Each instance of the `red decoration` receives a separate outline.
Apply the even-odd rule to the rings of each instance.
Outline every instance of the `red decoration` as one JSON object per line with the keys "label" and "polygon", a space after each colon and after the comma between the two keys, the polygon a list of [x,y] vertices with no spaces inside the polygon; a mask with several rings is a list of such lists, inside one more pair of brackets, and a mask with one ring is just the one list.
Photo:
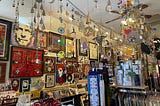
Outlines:
{"label": "red decoration", "polygon": [[128,35],[131,33],[131,29],[125,29],[124,32],[127,36]]}
{"label": "red decoration", "polygon": [[13,46],[12,49],[10,64],[11,68],[10,66],[10,77],[31,77],[42,76],[43,73],[42,72],[43,68],[42,70],[43,62],[43,51],[41,50],[30,49],[18,47]]}

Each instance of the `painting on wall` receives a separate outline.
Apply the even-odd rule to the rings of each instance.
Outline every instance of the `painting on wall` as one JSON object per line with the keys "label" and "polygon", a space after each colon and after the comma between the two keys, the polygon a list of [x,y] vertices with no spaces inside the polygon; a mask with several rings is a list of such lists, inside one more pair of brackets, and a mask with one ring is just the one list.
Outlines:
{"label": "painting on wall", "polygon": [[87,56],[88,54],[88,42],[84,41],[83,43],[81,40],[77,40],[79,41],[79,55],[82,56]]}
{"label": "painting on wall", "polygon": [[43,74],[43,50],[39,50],[33,49],[24,48],[20,47],[12,46],[11,51],[10,69],[10,77],[35,77],[42,76]]}
{"label": "painting on wall", "polygon": [[65,38],[60,35],[52,32],[49,32],[49,34],[47,38],[47,49],[51,52],[58,52],[64,49],[64,46],[63,48],[64,45],[64,41],[65,43],[64,39]]}
{"label": "painting on wall", "polygon": [[69,61],[72,60],[76,60],[77,54],[77,50],[76,45],[77,41],[72,38],[66,38],[66,51],[65,49],[66,53],[66,57]]}
{"label": "painting on wall", "polygon": [[31,30],[29,27],[19,27],[16,31],[15,29],[15,33],[13,33],[11,37],[11,41],[12,45],[17,46],[19,46],[31,48],[35,47],[35,43],[34,45],[35,41],[35,37],[33,35],[32,37]]}
{"label": "painting on wall", "polygon": [[46,44],[47,41],[47,37],[49,33],[44,31],[38,31],[37,38],[36,44],[37,43],[39,48],[44,48],[44,50],[47,46],[47,42]]}
{"label": "painting on wall", "polygon": [[20,81],[20,87],[19,91],[21,92],[30,91],[30,89],[31,79],[29,78],[21,78]]}
{"label": "painting on wall", "polygon": [[5,79],[6,71],[6,67],[7,63],[0,63],[0,83],[5,83]]}
{"label": "painting on wall", "polygon": [[2,60],[7,61],[8,59],[9,49],[10,39],[12,27],[12,22],[7,21],[2,19],[0,19],[0,60]]}
{"label": "painting on wall", "polygon": [[44,57],[44,73],[55,73],[55,68],[56,58],[55,57],[45,56]]}
{"label": "painting on wall", "polygon": [[98,45],[95,43],[89,42],[89,50],[90,48],[89,53],[89,59],[92,60],[98,60]]}
{"label": "painting on wall", "polygon": [[47,74],[45,79],[46,79],[45,83],[46,81],[45,87],[48,88],[55,86],[55,75],[53,74]]}

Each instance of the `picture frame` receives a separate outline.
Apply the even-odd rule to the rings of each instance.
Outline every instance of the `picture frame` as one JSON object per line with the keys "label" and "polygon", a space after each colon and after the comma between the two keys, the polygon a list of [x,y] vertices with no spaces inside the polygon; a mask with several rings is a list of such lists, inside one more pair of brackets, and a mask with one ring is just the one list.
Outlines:
{"label": "picture frame", "polygon": [[8,61],[9,50],[10,40],[11,33],[12,29],[12,22],[6,20],[0,19],[0,60],[3,61]]}
{"label": "picture frame", "polygon": [[60,51],[64,50],[65,38],[61,35],[51,32],[49,32],[47,39],[47,48],[49,51],[50,52],[54,52],[58,53]]}
{"label": "picture frame", "polygon": [[[50,34],[47,32],[39,30],[37,35],[38,37],[36,42],[38,43],[38,47],[43,49],[47,48],[47,36]],[[35,46],[36,46],[36,45],[35,44]]]}
{"label": "picture frame", "polygon": [[47,74],[45,77],[45,88],[50,88],[55,86],[55,74]]}
{"label": "picture frame", "polygon": [[82,47],[83,44],[80,39],[78,40],[79,44],[79,55],[82,56],[88,56],[88,50],[87,49],[83,49],[83,45]]}
{"label": "picture frame", "polygon": [[38,77],[43,75],[43,56],[44,52],[43,50],[39,50],[27,48],[18,47],[16,46],[12,46],[11,49],[10,67],[10,78],[23,77]]}
{"label": "picture frame", "polygon": [[36,46],[35,41],[36,37],[32,35],[31,30],[29,26],[20,26],[19,28],[15,30],[15,31],[11,36],[11,44],[14,46],[19,46],[24,47],[31,48],[35,47],[34,48],[36,47],[35,44]]}
{"label": "picture frame", "polygon": [[7,63],[1,63],[0,61],[0,83],[5,83],[6,70]]}
{"label": "picture frame", "polygon": [[20,78],[20,87],[19,92],[23,92],[30,91],[30,89],[31,79],[29,78]]}
{"label": "picture frame", "polygon": [[99,58],[98,53],[98,44],[91,42],[89,42],[89,59],[92,60],[98,60],[98,56]]}
{"label": "picture frame", "polygon": [[20,86],[19,81],[20,83],[19,78],[14,78],[12,79],[11,80],[11,84],[12,90],[17,91],[19,90],[19,84]]}
{"label": "picture frame", "polygon": [[77,43],[77,40],[73,38],[69,37],[68,37],[65,39],[66,47],[65,51],[66,55],[67,61],[77,61],[77,45],[76,47]]}
{"label": "picture frame", "polygon": [[44,56],[44,68],[43,73],[55,73],[55,69],[56,57]]}

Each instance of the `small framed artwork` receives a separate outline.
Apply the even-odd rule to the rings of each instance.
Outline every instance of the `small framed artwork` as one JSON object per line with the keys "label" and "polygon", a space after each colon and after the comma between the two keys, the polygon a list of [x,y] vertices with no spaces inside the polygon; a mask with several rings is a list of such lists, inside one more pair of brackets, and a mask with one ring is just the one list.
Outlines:
{"label": "small framed artwork", "polygon": [[46,43],[47,41],[47,37],[49,33],[44,31],[38,31],[38,32],[37,36],[38,34],[37,38],[38,36],[37,40],[38,46],[40,48],[46,48],[47,47],[47,43]]}
{"label": "small framed artwork", "polygon": [[16,78],[12,79],[11,80],[11,84],[12,90],[17,91],[19,90],[19,79],[18,78],[14,79]]}
{"label": "small framed artwork", "polygon": [[66,38],[66,51],[65,49],[66,53],[66,57],[68,61],[72,60],[76,60],[77,58],[77,51],[76,53],[77,49],[77,46],[76,48],[77,41],[72,38]]}
{"label": "small framed artwork", "polygon": [[98,60],[98,45],[95,43],[89,42],[89,50],[90,48],[89,53],[89,59],[92,60]]}
{"label": "small framed artwork", "polygon": [[49,32],[49,34],[47,38],[47,49],[51,52],[56,52],[56,53],[64,49],[64,47],[63,47],[65,42],[64,37],[61,36],[61,35],[51,32]]}
{"label": "small framed artwork", "polygon": [[45,87],[48,88],[55,86],[55,75],[53,74],[47,74],[45,78]]}
{"label": "small framed artwork", "polygon": [[31,79],[29,78],[21,78],[20,81],[20,87],[19,91],[22,92],[30,91],[30,89]]}
{"label": "small framed artwork", "polygon": [[96,68],[96,64],[95,61],[90,61],[91,68]]}
{"label": "small framed artwork", "polygon": [[1,19],[0,20],[0,60],[7,61],[8,59],[9,48],[10,40],[11,33],[12,27],[12,22]]}
{"label": "small framed artwork", "polygon": [[55,73],[55,66],[56,58],[54,57],[44,56],[44,73]]}
{"label": "small framed artwork", "polygon": [[6,71],[6,67],[7,63],[0,63],[0,83],[5,83],[5,79]]}
{"label": "small framed artwork", "polygon": [[87,47],[88,49],[88,43],[86,42],[81,42],[81,40],[78,40],[79,44],[79,55],[82,56],[87,56],[88,54]]}

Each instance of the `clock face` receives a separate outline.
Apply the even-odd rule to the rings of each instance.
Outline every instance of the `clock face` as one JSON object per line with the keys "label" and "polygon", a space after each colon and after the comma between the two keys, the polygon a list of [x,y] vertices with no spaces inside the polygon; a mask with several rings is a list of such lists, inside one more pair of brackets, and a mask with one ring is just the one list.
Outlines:
{"label": "clock face", "polygon": [[94,32],[92,28],[88,26],[88,27],[85,28],[84,33],[85,36],[89,36],[93,35]]}

